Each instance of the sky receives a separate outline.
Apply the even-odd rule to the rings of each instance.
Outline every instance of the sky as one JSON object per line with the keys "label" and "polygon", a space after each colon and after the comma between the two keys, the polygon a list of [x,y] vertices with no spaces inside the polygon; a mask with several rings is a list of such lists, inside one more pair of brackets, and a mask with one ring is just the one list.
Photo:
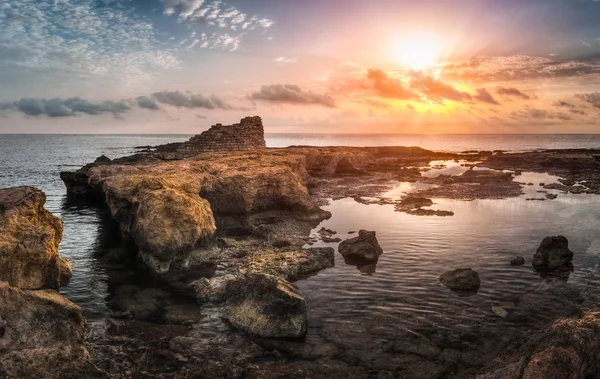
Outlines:
{"label": "sky", "polygon": [[216,123],[231,124],[246,116],[261,115],[267,133],[600,133],[600,0],[228,0],[0,0],[0,133],[151,134],[196,134]]}

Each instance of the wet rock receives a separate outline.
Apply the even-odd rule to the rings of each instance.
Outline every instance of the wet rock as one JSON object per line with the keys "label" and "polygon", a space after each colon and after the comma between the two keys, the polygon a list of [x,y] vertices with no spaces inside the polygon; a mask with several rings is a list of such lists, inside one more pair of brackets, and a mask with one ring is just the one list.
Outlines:
{"label": "wet rock", "polygon": [[224,317],[235,327],[252,334],[264,337],[277,338],[290,337],[297,338],[305,335],[307,328],[307,317],[305,300],[299,293],[297,287],[286,281],[269,275],[254,274],[228,283],[226,291],[232,295],[227,301]]}
{"label": "wet rock", "polygon": [[5,282],[0,282],[0,369],[0,376],[15,378],[57,378],[81,369],[88,361],[88,354],[84,345],[84,333],[85,321],[81,308],[61,296],[58,292],[51,290],[23,291],[9,285]]}
{"label": "wet rock", "polygon": [[524,265],[525,261],[524,257],[518,256],[514,258],[510,261],[511,266],[519,266]]}
{"label": "wet rock", "polygon": [[330,243],[334,243],[341,242],[342,240],[341,238],[337,237],[333,238],[325,236],[324,236],[321,238],[323,242]]}
{"label": "wet rock", "polygon": [[557,198],[559,196],[555,194],[547,194],[546,197],[547,199],[552,200]]}
{"label": "wet rock", "polygon": [[331,236],[332,235],[337,234],[337,232],[330,229],[329,229],[322,227],[317,233],[321,235],[327,236]]}
{"label": "wet rock", "polygon": [[46,198],[45,193],[32,187],[15,187],[6,189],[0,189],[0,281],[7,281],[10,285],[23,289],[55,289],[68,284],[72,274],[70,262],[58,255],[58,246],[62,238],[63,222],[44,208]]}
{"label": "wet rock", "polygon": [[450,271],[449,271],[441,275],[439,279],[443,285],[453,290],[465,291],[469,291],[476,290],[480,287],[480,281],[479,276],[477,272],[469,268],[462,268]]}
{"label": "wet rock", "polygon": [[568,240],[563,236],[555,236],[553,237],[545,237],[533,257],[532,264],[537,270],[553,270],[567,266],[571,263],[574,253],[568,249]]}
{"label": "wet rock", "polygon": [[572,347],[552,347],[537,353],[532,356],[523,373],[522,379],[536,379],[559,378],[576,378],[580,377],[581,358],[577,354]]}
{"label": "wet rock", "polygon": [[380,255],[384,253],[376,238],[376,232],[372,231],[360,230],[358,237],[346,240],[340,243],[338,250],[342,256],[346,259],[368,262],[371,261],[377,261]]}

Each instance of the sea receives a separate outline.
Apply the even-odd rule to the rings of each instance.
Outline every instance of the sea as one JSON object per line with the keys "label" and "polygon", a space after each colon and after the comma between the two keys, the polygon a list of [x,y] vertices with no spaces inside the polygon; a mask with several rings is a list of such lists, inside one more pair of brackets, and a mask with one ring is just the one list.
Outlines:
{"label": "sea", "polygon": [[[347,265],[336,251],[336,266],[296,283],[307,300],[309,311],[308,342],[316,349],[327,345],[349,352],[359,349],[365,338],[386,338],[396,330],[417,335],[465,330],[492,319],[496,328],[525,333],[537,319],[545,321],[545,312],[530,314],[526,325],[497,314],[498,306],[509,312],[516,312],[523,297],[546,283],[531,267],[531,257],[545,236],[564,235],[575,254],[573,271],[566,280],[571,289],[581,294],[585,304],[598,304],[600,237],[600,201],[593,195],[560,194],[555,201],[526,201],[539,190],[539,183],[551,184],[560,178],[545,174],[524,172],[518,181],[535,183],[522,196],[510,199],[463,201],[433,198],[436,208],[455,212],[453,217],[424,217],[395,212],[393,205],[364,205],[349,199],[335,200],[323,207],[333,214],[312,232],[324,227],[335,230],[342,239],[351,238],[350,232],[362,229],[375,230],[384,252],[377,264],[367,268]],[[153,286],[129,267],[115,267],[98,257],[122,247],[109,231],[107,210],[71,203],[58,172],[77,169],[102,154],[114,159],[137,152],[135,147],[185,141],[191,136],[183,135],[0,135],[0,188],[25,185],[38,187],[47,194],[46,208],[64,221],[64,236],[58,252],[72,262],[73,276],[70,284],[60,290],[66,297],[83,307],[90,322],[115,316],[110,300],[121,285]],[[266,134],[268,147],[300,145],[335,146],[419,146],[431,150],[455,152],[474,150],[524,151],[546,149],[600,149],[600,135],[364,135]],[[476,296],[460,297],[439,284],[438,277],[450,268],[469,267],[479,272],[482,284]],[[454,162],[434,162],[428,174],[459,173],[462,168]],[[411,189],[411,184],[400,183],[386,196],[398,197]],[[510,266],[509,261],[516,255],[527,258],[525,266]],[[316,246],[338,246],[320,241]]]}

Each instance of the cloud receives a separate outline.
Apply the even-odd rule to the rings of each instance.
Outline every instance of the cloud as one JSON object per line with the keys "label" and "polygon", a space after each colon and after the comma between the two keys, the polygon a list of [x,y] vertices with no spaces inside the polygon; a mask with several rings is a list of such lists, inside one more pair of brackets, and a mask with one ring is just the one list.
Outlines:
{"label": "cloud", "polygon": [[308,105],[321,105],[327,107],[335,107],[334,99],[330,95],[324,94],[320,94],[310,91],[304,91],[299,86],[290,84],[275,84],[273,85],[263,85],[259,91],[252,94],[248,97],[252,100],[263,101],[275,103],[301,104]]}
{"label": "cloud", "polygon": [[404,86],[403,82],[398,79],[391,77],[387,73],[380,69],[369,69],[367,72],[366,77],[370,83],[369,84],[376,94],[382,97],[392,98],[406,100],[416,98],[417,94]]}
{"label": "cloud", "polygon": [[137,105],[141,108],[143,108],[153,110],[158,110],[159,108],[158,104],[152,99],[150,97],[144,96],[140,96],[136,98]]}
{"label": "cloud", "polygon": [[158,71],[177,67],[180,63],[174,50],[163,47],[156,37],[153,25],[148,21],[123,8],[108,4],[100,5],[94,0],[63,1],[45,0],[34,1],[4,0],[0,6],[0,71],[4,73],[26,73],[31,79],[36,74],[46,78],[50,74],[65,80],[83,80],[88,83],[94,78],[104,83],[108,81],[116,83],[126,90],[135,88],[150,81]]}
{"label": "cloud", "polygon": [[565,101],[558,101],[553,104],[554,105],[560,107],[575,108],[575,105],[572,104]]}
{"label": "cloud", "polygon": [[81,115],[92,115],[111,114],[117,117],[133,109],[145,109],[155,111],[161,109],[160,104],[182,108],[197,109],[201,108],[208,109],[239,110],[244,108],[235,108],[222,99],[214,95],[208,97],[190,92],[172,91],[165,90],[148,96],[140,96],[133,99],[124,99],[116,101],[109,100],[94,102],[78,97],[64,99],[58,98],[47,99],[39,98],[23,98],[17,101],[0,103],[0,111],[9,112],[19,112],[27,116],[67,117]]}
{"label": "cloud", "polygon": [[56,98],[48,99],[25,98],[9,103],[4,103],[0,105],[0,109],[17,111],[29,116],[37,116],[60,117],[74,116],[80,114],[96,115],[109,113],[115,115],[123,113],[131,109],[131,107],[126,100],[118,101],[106,101],[95,103],[77,97],[65,99]]}
{"label": "cloud", "polygon": [[195,94],[190,92],[172,91],[163,90],[163,91],[152,94],[152,98],[157,102],[177,107],[191,108],[220,109],[231,109],[233,108],[222,99],[214,95],[207,97],[199,94]]}
{"label": "cloud", "polygon": [[522,99],[527,100],[531,99],[532,98],[528,95],[513,87],[496,87],[496,92],[501,95],[518,97]]}
{"label": "cloud", "polygon": [[[185,22],[195,26],[199,25],[212,30],[213,32],[208,31],[202,34],[200,39],[195,40],[186,48],[191,49],[197,45],[201,48],[220,48],[232,51],[236,50],[241,42],[242,38],[250,32],[256,30],[266,31],[276,23],[272,19],[263,18],[245,13],[233,6],[229,6],[220,0],[161,0],[164,7],[163,13],[168,16],[177,15],[179,23]],[[185,39],[179,43],[184,44],[189,41]]]}
{"label": "cloud", "polygon": [[577,94],[576,97],[590,104],[594,107],[596,108],[600,108],[600,92],[596,92],[584,94]]}
{"label": "cloud", "polygon": [[478,90],[477,88],[477,93],[473,98],[478,101],[487,103],[495,105],[499,105],[500,103],[494,99],[492,95],[485,89],[483,88],[479,88]]}
{"label": "cloud", "polygon": [[451,101],[462,102],[472,100],[472,97],[469,93],[460,91],[451,85],[447,84],[440,80],[419,72],[412,74],[413,78],[410,84],[412,89],[418,91],[429,99],[438,102],[442,102],[442,99],[453,100]]}
{"label": "cloud", "polygon": [[519,55],[515,56],[493,57],[482,57],[477,59],[474,65],[474,61],[458,62],[447,64],[442,67],[442,78],[450,80],[461,80],[479,82],[524,80],[546,78],[561,78],[578,77],[588,75],[600,74],[600,61],[594,60],[578,60],[560,61],[548,58]]}

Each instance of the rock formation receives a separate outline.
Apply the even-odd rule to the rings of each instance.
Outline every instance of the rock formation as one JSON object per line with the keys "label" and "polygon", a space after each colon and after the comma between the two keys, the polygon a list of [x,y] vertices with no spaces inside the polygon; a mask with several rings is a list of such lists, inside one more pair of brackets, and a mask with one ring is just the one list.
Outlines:
{"label": "rock formation", "polygon": [[31,187],[16,187],[7,189],[0,189],[0,281],[6,281],[12,286],[24,289],[39,289],[43,288],[56,289],[67,284],[72,276],[70,263],[65,259],[58,256],[58,245],[62,238],[63,225],[61,220],[54,216],[43,207],[46,199],[45,194],[41,191]]}
{"label": "rock formation", "polygon": [[376,232],[372,231],[360,230],[358,236],[341,242],[338,248],[341,255],[348,261],[363,262],[373,262],[378,260],[379,256],[383,254],[383,251],[376,238]]}
{"label": "rock formation", "polygon": [[469,268],[461,268],[455,270],[449,271],[443,274],[439,278],[440,282],[447,287],[453,290],[464,291],[470,291],[477,290],[480,286],[480,281],[479,276],[477,272]]}
{"label": "rock formation", "polygon": [[541,271],[550,270],[554,270],[566,267],[570,264],[573,258],[574,253],[568,249],[568,240],[563,236],[556,236],[554,237],[545,237],[533,257],[532,264],[536,269]]}
{"label": "rock formation", "polygon": [[54,378],[80,370],[88,363],[88,354],[84,345],[84,330],[85,322],[82,309],[60,295],[56,290],[68,283],[72,275],[69,261],[58,256],[58,244],[62,240],[63,222],[44,209],[45,193],[32,187],[17,187],[0,190],[0,377]]}

